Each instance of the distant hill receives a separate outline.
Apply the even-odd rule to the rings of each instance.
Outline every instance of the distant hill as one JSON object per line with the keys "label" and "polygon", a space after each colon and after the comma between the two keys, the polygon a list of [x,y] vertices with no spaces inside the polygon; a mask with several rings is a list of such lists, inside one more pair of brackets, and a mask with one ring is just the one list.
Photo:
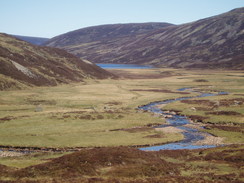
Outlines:
{"label": "distant hill", "polygon": [[[119,29],[112,28],[109,32],[101,26],[96,27],[95,31],[101,33],[99,37],[93,37],[94,32],[91,29],[85,33],[80,30],[72,32],[50,39],[47,43],[48,46],[60,47],[76,55],[90,60],[97,63],[118,63],[149,64],[161,67],[194,68],[217,68],[240,69],[244,69],[244,8],[239,8],[223,14],[181,25],[173,25],[167,24],[156,29],[151,29],[141,34],[135,33],[134,35],[114,36]],[[92,37],[92,39],[84,39],[84,35]]]}
{"label": "distant hill", "polygon": [[[113,60],[113,62],[124,63],[130,62],[131,63],[152,64],[161,67],[168,66],[172,67],[193,68],[221,68],[240,69],[244,69],[244,8],[240,8],[220,15],[181,25],[168,27],[154,32],[143,37],[133,42],[122,47],[119,54]],[[107,57],[105,53],[103,57]]]}
{"label": "distant hill", "polygon": [[25,36],[15,35],[10,35],[12,36],[25,41],[35,45],[41,45],[43,44],[49,40],[49,38],[34,37]]}
{"label": "distant hill", "polygon": [[53,38],[46,42],[45,45],[48,46],[62,48],[75,55],[82,58],[88,59],[88,58],[97,63],[110,62],[107,60],[107,56],[103,57],[105,55],[114,54],[118,53],[121,46],[126,45],[140,38],[153,31],[158,30],[164,27],[170,26],[173,24],[165,23],[132,23],[130,24],[116,24],[104,25],[89,27],[73,31]]}
{"label": "distant hill", "polygon": [[0,90],[4,90],[10,88],[21,88],[27,86],[53,86],[61,83],[78,82],[82,81],[87,78],[96,79],[110,78],[115,76],[110,73],[104,70],[88,61],[80,59],[71,54],[70,54],[63,50],[55,48],[44,47],[36,46],[8,35],[4,34],[0,34]]}

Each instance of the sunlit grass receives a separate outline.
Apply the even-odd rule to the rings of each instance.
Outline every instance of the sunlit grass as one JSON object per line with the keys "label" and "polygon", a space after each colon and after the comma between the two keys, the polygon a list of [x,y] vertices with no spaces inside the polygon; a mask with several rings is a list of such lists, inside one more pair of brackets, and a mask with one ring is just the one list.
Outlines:
{"label": "sunlit grass", "polygon": [[[213,101],[217,101],[223,99],[240,98],[244,91],[244,86],[242,85],[244,78],[242,73],[235,71],[231,72],[221,71],[207,71],[203,73],[198,71],[190,71],[171,69],[145,69],[141,70],[129,70],[130,73],[136,75],[149,75],[164,76],[150,79],[125,79],[113,80],[109,79],[105,80],[88,80],[82,83],[75,83],[67,85],[61,85],[54,87],[35,87],[27,90],[5,91],[0,91],[0,145],[28,146],[61,147],[90,146],[140,145],[154,143],[161,143],[179,140],[183,137],[179,135],[172,136],[166,135],[162,138],[145,138],[143,137],[157,133],[154,131],[138,131],[135,133],[130,133],[126,131],[112,131],[118,129],[123,129],[147,126],[149,124],[161,124],[165,123],[165,119],[158,117],[153,117],[148,113],[137,113],[136,107],[155,101],[159,101],[186,96],[194,96],[198,93],[193,93],[185,94],[177,93],[177,89],[185,87],[194,87],[206,92],[221,91],[233,92],[230,95],[202,98]],[[210,115],[201,110],[192,111],[191,107],[205,107],[199,104],[188,104],[176,102],[165,106],[165,109],[172,109],[181,110],[183,115],[196,115],[209,117],[203,122],[222,123],[243,123],[243,116]],[[234,106],[226,107],[220,106],[218,110],[231,110],[244,114],[243,106]],[[167,77],[163,75],[169,71],[173,74]],[[172,92],[160,92],[160,90],[167,90]],[[222,135],[228,137],[228,135]]]}
{"label": "sunlit grass", "polygon": [[27,154],[23,156],[11,157],[4,157],[0,158],[0,164],[5,165],[10,167],[23,168],[30,166],[39,164],[47,162],[54,158],[60,157],[66,154],[70,154],[66,152],[64,153],[57,153],[51,152],[49,153],[37,153]]}

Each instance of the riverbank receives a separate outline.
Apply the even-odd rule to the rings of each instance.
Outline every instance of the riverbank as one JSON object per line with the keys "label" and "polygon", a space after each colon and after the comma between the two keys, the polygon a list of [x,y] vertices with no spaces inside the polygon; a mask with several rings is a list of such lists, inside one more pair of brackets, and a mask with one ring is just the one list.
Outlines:
{"label": "riverbank", "polygon": [[[161,116],[148,114],[134,109],[138,106],[142,106],[153,101],[160,101],[174,98],[196,96],[197,93],[176,90],[180,88],[196,88],[200,91],[208,92],[219,91],[226,91],[232,93],[229,95],[223,95],[222,98],[217,97],[201,100],[193,100],[196,102],[203,101],[202,103],[196,104],[189,104],[181,102],[177,102],[165,106],[167,111],[176,111],[188,116],[196,123],[196,119],[207,125],[206,131],[220,137],[226,137],[225,140],[230,138],[230,143],[236,142],[241,143],[241,136],[243,113],[243,104],[242,100],[244,92],[242,73],[237,71],[205,71],[205,73],[196,71],[169,69],[138,69],[120,70],[116,69],[112,72],[117,73],[124,72],[119,80],[100,80],[95,82],[87,80],[83,83],[77,83],[53,87],[39,87],[26,90],[16,91],[0,91],[0,145],[10,146],[31,147],[51,147],[56,148],[71,147],[122,146],[162,143],[181,140],[182,136],[172,135],[160,135],[154,130],[130,132],[132,131],[114,131],[117,129],[127,129],[146,126],[153,126],[156,124],[165,124],[165,120]],[[220,108],[212,114],[206,114],[200,119],[203,113],[210,112],[212,105],[216,101],[220,101]],[[234,109],[236,113],[226,113],[226,107]],[[213,124],[222,124],[224,119],[224,125],[218,126]],[[211,116],[210,120],[204,118]],[[231,139],[235,133],[235,139]],[[150,138],[158,136],[162,138]],[[232,136],[225,135],[230,133]],[[125,78],[128,74],[129,78]]]}
{"label": "riverbank", "polygon": [[192,128],[188,125],[187,127],[186,125],[191,123],[191,120],[186,117],[187,116],[182,116],[178,114],[174,111],[166,111],[161,107],[165,107],[169,104],[179,101],[187,101],[191,99],[198,98],[210,97],[213,96],[226,94],[225,92],[209,93],[203,93],[199,91],[196,91],[192,88],[181,88],[177,90],[180,91],[185,91],[196,92],[198,95],[194,97],[182,97],[171,100],[167,100],[159,102],[153,102],[142,106],[138,109],[157,114],[163,115],[166,119],[166,121],[169,124],[157,126],[161,129],[159,130],[165,132],[170,129],[171,131],[173,127],[176,132],[180,130],[183,135],[184,135],[184,139],[178,142],[174,143],[169,143],[164,145],[158,146],[152,146],[144,148],[141,148],[141,150],[151,150],[155,151],[167,149],[171,150],[180,149],[193,149],[212,148],[217,146],[218,145],[224,145],[219,143],[223,141],[222,138],[218,138],[212,137],[212,135],[202,131],[200,131],[196,128]]}
{"label": "riverbank", "polygon": [[[3,155],[6,157],[0,157],[0,182],[34,182],[38,183],[51,182],[127,182],[187,182],[243,182],[243,155],[244,149],[243,144],[243,123],[244,105],[242,101],[244,94],[244,73],[237,71],[205,71],[168,69],[147,69],[113,70],[113,73],[121,74],[118,80],[105,80],[91,81],[87,80],[82,83],[65,84],[57,87],[39,87],[26,90],[0,92],[0,145],[11,147],[37,147],[44,149],[43,147],[58,148],[65,148],[85,147],[76,152],[62,152],[38,151],[18,156],[14,153]],[[179,141],[183,139],[184,127],[199,131],[205,131],[217,138],[223,138],[225,146],[206,149],[178,150],[164,150],[155,152],[139,151],[137,145],[154,144],[162,145],[166,143]],[[220,91],[226,91],[231,94],[227,95],[185,100],[189,103],[178,101],[165,105],[156,105],[159,109],[163,108],[168,113],[175,111],[167,116],[150,114],[136,109],[153,101],[162,101],[176,98],[197,96],[195,92],[178,91],[179,88],[194,88],[204,93]],[[178,114],[189,117],[191,123],[183,125],[180,129],[168,126],[164,117],[168,119]],[[209,144],[199,140],[200,145],[194,143],[192,147]],[[163,125],[166,130],[162,131],[153,127]],[[207,139],[215,145],[223,142]],[[214,104],[220,103],[218,107],[212,108]],[[163,159],[163,163],[158,166],[157,162],[161,162]],[[166,167],[162,167],[165,163]]]}
{"label": "riverbank", "polygon": [[[159,143],[141,144],[129,145],[129,147],[136,147],[142,150],[157,150],[166,149],[170,150],[181,149],[195,149],[212,148],[223,144],[223,138],[219,137],[212,136],[211,134],[201,132],[202,127],[199,123],[198,125],[192,123],[192,120],[188,119],[184,116],[179,115],[174,111],[163,111],[161,108],[166,106],[171,103],[184,100],[185,101],[190,99],[214,96],[219,95],[217,94],[205,93],[201,93],[198,91],[198,95],[194,97],[184,97],[173,99],[169,99],[164,101],[152,102],[146,105],[138,107],[139,110],[143,110],[147,112],[153,113],[154,116],[158,117],[163,116],[166,120],[167,124],[146,124],[151,127],[136,127],[124,129],[114,129],[110,131],[124,131],[128,132],[149,131],[152,129],[160,133],[153,135],[145,136],[148,138],[163,138],[166,136],[163,134],[172,134],[176,136],[180,133],[184,135],[184,139],[178,142],[166,143],[167,142]],[[21,155],[28,153],[41,152],[72,152],[79,151],[85,148],[93,148],[91,147],[67,147],[63,148],[31,147],[21,147],[1,146],[1,150],[6,152],[5,155],[3,151],[1,156],[15,156],[15,152],[17,153],[16,156]],[[197,92],[190,88],[182,88],[177,91],[182,91],[189,90],[192,92]],[[221,91],[219,94],[223,94]],[[100,146],[95,148],[101,148]]]}

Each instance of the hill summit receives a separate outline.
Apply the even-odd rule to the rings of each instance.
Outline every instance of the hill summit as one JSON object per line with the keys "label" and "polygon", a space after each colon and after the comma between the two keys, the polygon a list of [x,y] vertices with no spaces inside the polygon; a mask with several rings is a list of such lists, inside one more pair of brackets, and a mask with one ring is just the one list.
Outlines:
{"label": "hill summit", "polygon": [[131,23],[129,24],[114,24],[102,25],[84,28],[77,30],[69,32],[65,34],[60,35],[48,40],[45,44],[47,46],[61,48],[81,58],[89,59],[93,62],[98,63],[113,63],[113,59],[120,55],[120,48],[133,42],[143,37],[147,34],[153,31],[161,29],[161,28],[170,26],[173,24],[165,23]]}
{"label": "hill summit", "polygon": [[[64,34],[51,39],[46,44],[50,46],[62,48],[80,57],[88,59],[96,63],[116,63],[139,64],[149,64],[161,67],[194,68],[217,68],[240,69],[244,69],[244,8],[238,8],[226,13],[192,22],[180,25],[164,24],[158,24],[157,26],[144,24],[124,24],[105,26],[99,26],[82,29]],[[144,31],[141,29],[134,30],[133,26],[150,26],[155,27]],[[98,36],[95,35],[99,32]]]}

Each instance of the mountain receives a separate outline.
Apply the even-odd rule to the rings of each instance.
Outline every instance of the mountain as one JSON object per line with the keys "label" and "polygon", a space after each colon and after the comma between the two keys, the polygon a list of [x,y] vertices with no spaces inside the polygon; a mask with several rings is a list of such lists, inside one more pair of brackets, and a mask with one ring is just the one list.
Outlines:
{"label": "mountain", "polygon": [[87,59],[99,63],[108,62],[106,54],[107,55],[119,52],[119,48],[124,45],[126,45],[146,35],[147,33],[172,25],[167,23],[133,23],[129,24],[115,24],[95,26],[81,29],[66,33],[67,34],[60,35],[51,39],[45,43],[46,46],[62,48],[75,55],[79,57]]}
{"label": "mountain", "polygon": [[172,67],[201,68],[221,68],[244,69],[244,8],[240,8],[227,13],[186,24],[175,26],[167,27],[147,35],[121,48],[120,53],[113,61],[114,62],[124,63],[130,61],[130,63],[152,64],[161,67],[168,66]]}
{"label": "mountain", "polygon": [[0,34],[0,90],[4,90],[10,88],[20,88],[26,86],[52,86],[56,85],[60,83],[79,82],[86,78],[99,79],[114,77],[115,76],[88,61],[82,60],[71,54],[70,54],[63,50],[55,48],[44,47],[36,46],[8,35],[4,34]]}
{"label": "mountain", "polygon": [[50,39],[48,38],[34,37],[25,36],[15,35],[10,35],[12,36],[22,40],[30,43],[36,45],[41,45],[48,41]]}
{"label": "mountain", "polygon": [[[81,40],[85,36],[79,32],[81,31],[76,31],[59,36],[49,40],[47,44],[49,46],[60,47],[76,55],[90,60],[97,63],[119,63],[142,64],[148,64],[160,67],[194,68],[217,68],[240,69],[244,69],[244,8],[238,8],[226,13],[208,18],[185,24],[179,25],[167,25],[156,30],[152,29],[149,31],[142,34],[135,34],[132,36],[117,37],[113,39],[114,32],[118,29],[114,29],[109,32],[107,31],[101,31],[102,27],[97,27],[96,31],[103,33],[99,38],[93,37],[82,42]],[[86,31],[86,36],[93,35],[93,31],[87,32]],[[107,35],[110,39],[105,39]],[[103,40],[99,39],[104,36]]]}

